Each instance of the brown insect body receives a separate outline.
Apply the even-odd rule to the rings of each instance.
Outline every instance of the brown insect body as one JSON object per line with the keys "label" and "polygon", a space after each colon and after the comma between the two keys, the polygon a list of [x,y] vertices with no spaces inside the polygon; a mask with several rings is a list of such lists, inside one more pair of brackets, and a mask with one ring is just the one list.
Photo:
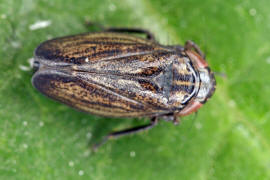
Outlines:
{"label": "brown insect body", "polygon": [[[197,110],[213,93],[215,89],[215,79],[202,55],[197,47],[189,43],[185,47],[179,46],[165,46],[161,45],[155,41],[141,38],[123,33],[102,32],[100,33],[90,33],[59,38],[47,41],[41,44],[35,51],[35,67],[36,71],[32,79],[33,85],[44,94],[77,109],[87,112],[103,116],[124,117],[163,117],[168,120],[172,120],[176,121],[177,116],[182,116],[187,115]],[[185,48],[191,45],[198,53],[194,52],[191,48]],[[110,135],[117,135],[121,133],[116,133]]]}
{"label": "brown insect body", "polygon": [[84,111],[99,115],[120,117],[159,116],[179,112],[195,97],[198,92],[200,84],[199,74],[194,67],[189,57],[185,51],[177,51],[170,47],[162,46],[155,42],[124,34],[118,33],[91,33],[59,38],[42,43],[35,51],[35,59],[39,64],[39,69],[33,77],[33,83],[35,87],[48,96],[78,109]]}

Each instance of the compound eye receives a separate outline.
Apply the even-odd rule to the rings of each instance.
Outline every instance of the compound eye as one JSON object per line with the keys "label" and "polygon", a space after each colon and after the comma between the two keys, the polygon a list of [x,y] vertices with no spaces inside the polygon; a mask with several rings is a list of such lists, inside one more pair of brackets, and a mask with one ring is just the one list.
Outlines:
{"label": "compound eye", "polygon": [[186,50],[186,53],[192,61],[199,69],[208,67],[208,62],[207,64],[206,60],[203,59],[200,55],[195,52],[191,50]]}

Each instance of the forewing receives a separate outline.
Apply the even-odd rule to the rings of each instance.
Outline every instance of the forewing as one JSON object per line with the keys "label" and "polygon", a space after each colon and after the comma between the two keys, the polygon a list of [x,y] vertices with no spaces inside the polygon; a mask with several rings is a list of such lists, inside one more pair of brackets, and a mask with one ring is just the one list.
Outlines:
{"label": "forewing", "polygon": [[154,116],[169,113],[171,110],[168,104],[168,96],[172,81],[172,56],[168,50],[151,41],[123,34],[107,33],[94,33],[65,37],[48,41],[40,45],[35,52],[35,58],[40,64],[40,68],[33,78],[33,83],[35,87],[48,96],[83,111],[105,116],[127,117],[142,116]]}
{"label": "forewing", "polygon": [[90,33],[59,38],[47,41],[43,43],[36,49],[35,53],[35,57],[51,61],[64,62],[78,64],[83,64],[88,57],[88,61],[97,61],[113,59],[117,57],[124,57],[129,56],[135,54],[142,54],[151,52],[157,50],[163,49],[162,47],[152,41],[137,37],[120,33]]}
{"label": "forewing", "polygon": [[145,116],[152,116],[160,113],[149,106],[137,101],[131,99],[101,86],[94,82],[86,81],[82,79],[75,76],[70,76],[66,74],[58,72],[50,72],[44,71],[36,74],[33,78],[33,85],[40,91],[44,94],[50,97],[66,104],[77,109],[99,115],[106,116],[124,117]]}

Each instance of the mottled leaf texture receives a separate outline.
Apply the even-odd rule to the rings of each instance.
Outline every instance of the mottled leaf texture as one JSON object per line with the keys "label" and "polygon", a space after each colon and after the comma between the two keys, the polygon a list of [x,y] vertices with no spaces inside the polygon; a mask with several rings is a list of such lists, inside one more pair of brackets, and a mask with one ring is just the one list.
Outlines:
{"label": "mottled leaf texture", "polygon": [[[266,0],[257,1],[241,0],[215,1],[211,0],[202,1],[196,0],[121,0],[117,1],[109,0],[100,1],[96,0],[86,1],[56,0],[52,1],[36,0],[0,0],[0,7],[0,179],[143,179],[270,179],[270,115],[269,111],[270,103],[270,70],[270,19],[269,12],[270,2]],[[211,68],[217,75],[217,89],[212,98],[199,110],[198,114],[184,117],[178,127],[168,122],[162,122],[150,131],[110,141],[99,149],[97,153],[92,153],[89,147],[111,131],[148,123],[148,119],[137,119],[106,118],[79,112],[44,96],[31,86],[32,73],[28,62],[37,46],[45,40],[57,37],[87,32],[86,21],[97,22],[105,26],[145,28],[154,33],[158,41],[166,45],[182,44],[189,39],[195,41],[202,49]]]}

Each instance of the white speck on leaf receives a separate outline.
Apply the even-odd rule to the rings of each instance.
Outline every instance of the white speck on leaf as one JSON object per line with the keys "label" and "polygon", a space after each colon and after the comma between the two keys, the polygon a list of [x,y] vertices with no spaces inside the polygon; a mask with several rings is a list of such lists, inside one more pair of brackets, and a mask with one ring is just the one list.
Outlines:
{"label": "white speck on leaf", "polygon": [[84,171],[82,170],[81,170],[77,173],[81,176],[85,175],[84,174]]}
{"label": "white speck on leaf", "polygon": [[44,122],[40,121],[39,124],[40,127],[43,127],[44,126]]}
{"label": "white speck on leaf", "polygon": [[237,128],[238,132],[240,132],[244,137],[249,138],[250,136],[250,134],[248,130],[242,125],[238,125]]}
{"label": "white speck on leaf", "polygon": [[75,166],[74,165],[74,162],[73,161],[69,161],[68,165],[71,167]]}
{"label": "white speck on leaf", "polygon": [[33,68],[34,60],[33,56],[32,58],[30,58],[29,57],[28,62],[31,68]]}
{"label": "white speck on leaf", "polygon": [[28,145],[27,144],[23,144],[23,148],[27,149],[28,147]]}
{"label": "white speck on leaf", "polygon": [[11,44],[12,47],[15,48],[19,48],[21,46],[20,42],[12,41]]}
{"label": "white speck on leaf", "polygon": [[49,34],[49,35],[46,36],[46,39],[49,40],[53,38],[53,36]]}
{"label": "white speck on leaf", "polygon": [[257,12],[256,13],[256,9],[253,8],[249,10],[249,14],[252,16],[255,16]]}
{"label": "white speck on leaf", "polygon": [[115,11],[116,9],[116,8],[115,4],[110,4],[109,7],[110,12],[111,11]]}
{"label": "white speck on leaf", "polygon": [[201,129],[202,128],[202,124],[200,122],[196,122],[195,125],[196,130],[197,129]]}
{"label": "white speck on leaf", "polygon": [[7,15],[6,14],[2,14],[1,17],[2,19],[6,19],[7,17]]}
{"label": "white speck on leaf", "polygon": [[84,157],[88,157],[90,154],[90,150],[88,150],[84,152],[83,155]]}
{"label": "white speck on leaf", "polygon": [[51,25],[51,21],[49,20],[46,20],[42,21],[38,21],[33,24],[32,23],[29,27],[29,29],[33,31],[34,30],[45,28]]}
{"label": "white speck on leaf", "polygon": [[235,107],[236,105],[235,101],[233,100],[229,100],[228,105],[231,107]]}
{"label": "white speck on leaf", "polygon": [[30,71],[31,69],[31,67],[22,65],[19,65],[19,68],[23,71]]}
{"label": "white speck on leaf", "polygon": [[130,153],[130,157],[132,157],[132,158],[136,156],[136,152],[135,151],[131,151]]}
{"label": "white speck on leaf", "polygon": [[92,133],[88,132],[86,135],[87,139],[90,139],[92,137]]}
{"label": "white speck on leaf", "polygon": [[267,57],[266,59],[266,63],[270,64],[270,57]]}
{"label": "white speck on leaf", "polygon": [[26,126],[28,125],[28,122],[27,121],[23,121],[23,125]]}

